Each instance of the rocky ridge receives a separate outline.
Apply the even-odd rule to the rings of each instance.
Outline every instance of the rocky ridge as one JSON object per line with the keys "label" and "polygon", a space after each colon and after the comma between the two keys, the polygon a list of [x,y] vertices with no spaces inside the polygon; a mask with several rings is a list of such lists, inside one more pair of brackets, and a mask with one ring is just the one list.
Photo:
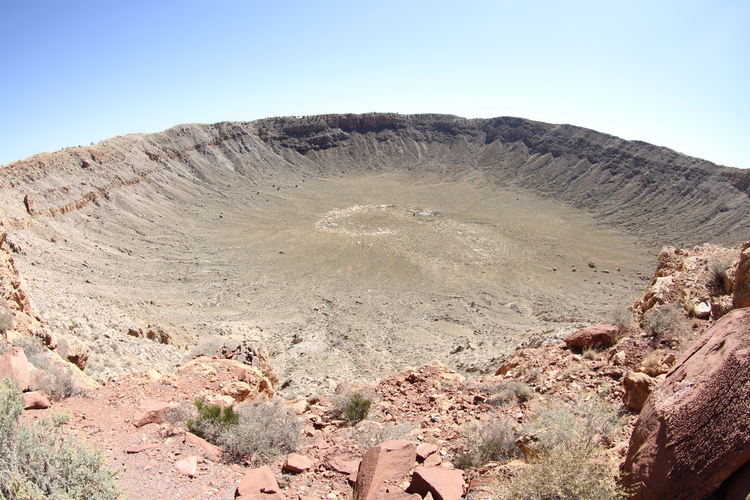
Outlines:
{"label": "rocky ridge", "polygon": [[45,153],[1,167],[2,215],[13,228],[28,224],[31,217],[63,215],[137,184],[203,183],[213,187],[239,179],[256,184],[271,178],[296,181],[313,176],[332,176],[397,171],[413,174],[416,179],[438,178],[444,181],[472,176],[497,184],[515,184],[592,211],[605,223],[620,225],[638,233],[651,244],[685,241],[686,246],[710,241],[731,245],[750,238],[750,228],[743,222],[750,212],[750,177],[745,171],[717,165],[639,141],[629,141],[571,125],[555,125],[516,118],[468,119],[447,115],[366,114],[279,118],[208,125],[180,125],[161,133],[128,135],[107,140],[91,146],[70,148],[54,153]]}

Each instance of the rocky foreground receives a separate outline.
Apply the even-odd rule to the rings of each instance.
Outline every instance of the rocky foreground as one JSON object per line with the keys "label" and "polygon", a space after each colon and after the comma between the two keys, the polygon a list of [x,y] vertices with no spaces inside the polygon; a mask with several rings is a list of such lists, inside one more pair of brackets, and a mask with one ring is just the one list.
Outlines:
{"label": "rocky foreground", "polygon": [[[2,240],[2,297],[7,305],[3,330],[11,344],[0,358],[0,373],[14,379],[24,392],[24,422],[31,422],[63,410],[71,416],[64,430],[105,452],[126,498],[205,499],[212,498],[335,499],[426,498],[449,500],[464,498],[582,498],[691,499],[710,498],[745,499],[750,495],[750,433],[748,429],[748,385],[750,379],[750,244],[732,249],[708,245],[690,250],[666,247],[659,256],[659,266],[644,293],[618,325],[599,325],[579,330],[561,343],[537,338],[498,365],[494,374],[469,378],[439,363],[413,368],[370,385],[340,384],[334,394],[308,399],[282,400],[278,379],[262,347],[228,339],[170,373],[151,372],[113,377],[101,386],[84,374],[85,353],[69,343],[60,343],[32,309],[7,243]],[[188,418],[196,418],[196,398],[222,407],[277,400],[294,418],[296,439],[269,454],[238,457],[190,432]],[[356,393],[372,403],[361,422],[341,411]],[[66,391],[50,383],[50,376],[70,381]],[[555,463],[554,457],[563,457],[568,463]]]}

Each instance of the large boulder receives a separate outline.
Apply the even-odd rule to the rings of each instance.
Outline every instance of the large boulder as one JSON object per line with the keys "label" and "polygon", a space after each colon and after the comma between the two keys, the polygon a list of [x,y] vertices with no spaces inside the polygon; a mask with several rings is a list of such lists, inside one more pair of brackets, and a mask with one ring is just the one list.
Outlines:
{"label": "large boulder", "polygon": [[389,440],[367,451],[363,457],[358,470],[356,488],[358,500],[373,500],[379,498],[385,491],[385,483],[397,483],[403,480],[414,466],[416,459],[416,443],[402,440]]}
{"label": "large boulder", "polygon": [[744,243],[741,248],[739,261],[735,273],[735,279],[733,299],[733,304],[735,308],[742,308],[750,306],[750,241]]}
{"label": "large boulder", "polygon": [[607,347],[615,343],[620,330],[618,326],[603,324],[579,329],[564,340],[568,347],[580,349],[596,347]]}
{"label": "large boulder", "polygon": [[624,485],[633,491],[632,498],[640,500],[663,499],[699,499],[714,491],[728,478],[750,460],[750,428],[747,424],[750,405],[750,329],[750,308],[732,310],[700,337],[666,376],[665,381],[654,390],[641,412],[632,434],[624,468]]}
{"label": "large boulder", "polygon": [[7,377],[14,381],[22,392],[29,390],[30,376],[30,372],[28,362],[24,352],[20,347],[13,347],[0,356],[0,379]]}
{"label": "large boulder", "polygon": [[76,365],[80,370],[84,370],[90,356],[91,350],[82,342],[74,338],[59,337],[57,349],[60,356],[64,359]]}

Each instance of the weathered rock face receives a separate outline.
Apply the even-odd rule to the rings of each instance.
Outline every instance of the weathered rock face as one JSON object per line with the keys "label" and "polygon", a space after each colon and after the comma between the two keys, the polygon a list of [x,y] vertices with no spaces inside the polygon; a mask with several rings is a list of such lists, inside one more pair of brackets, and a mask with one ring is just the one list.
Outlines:
{"label": "weathered rock face", "polygon": [[663,499],[698,499],[715,490],[736,471],[750,460],[750,428],[741,422],[747,422],[750,394],[747,389],[750,383],[750,308],[734,310],[722,318],[696,341],[691,348],[667,375],[665,381],[654,391],[642,410],[632,435],[625,465],[625,486],[634,489],[633,498],[638,500]]}
{"label": "weathered rock face", "polygon": [[195,348],[193,352],[196,357],[201,356],[233,360],[253,367],[260,371],[268,380],[271,384],[273,388],[276,388],[279,379],[270,362],[269,357],[260,341],[254,341],[241,337],[230,337],[226,338],[222,337],[212,337],[203,341],[200,345]]}
{"label": "weathered rock face", "polygon": [[735,282],[733,300],[734,308],[741,308],[750,306],[750,242],[746,242],[741,248],[740,255],[740,259],[735,272]]}

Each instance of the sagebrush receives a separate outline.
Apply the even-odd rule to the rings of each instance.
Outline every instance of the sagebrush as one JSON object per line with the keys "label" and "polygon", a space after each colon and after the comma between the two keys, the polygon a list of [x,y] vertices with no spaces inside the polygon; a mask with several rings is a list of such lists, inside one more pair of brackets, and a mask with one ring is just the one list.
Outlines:
{"label": "sagebrush", "polygon": [[189,419],[187,423],[190,430],[224,450],[223,456],[227,461],[236,462],[250,461],[257,463],[267,462],[280,454],[296,451],[301,425],[299,418],[288,408],[278,401],[271,402],[263,401],[242,405],[236,410],[232,407],[222,408],[216,405],[208,405],[200,399],[196,404],[198,415],[195,419]]}
{"label": "sagebrush", "polygon": [[464,428],[462,437],[465,450],[457,455],[457,467],[464,469],[480,467],[491,461],[505,461],[512,458],[517,458],[521,456],[520,449],[514,444],[519,435],[508,420],[496,418],[486,422],[471,424]]}
{"label": "sagebrush", "polygon": [[67,414],[58,414],[49,419],[43,419],[34,424],[23,423],[19,421],[23,408],[19,391],[13,382],[6,378],[0,382],[0,500],[32,500],[48,498],[60,500],[114,500],[120,497],[121,491],[115,479],[115,472],[108,467],[105,456],[74,437],[65,435],[62,426],[67,420]]}
{"label": "sagebrush", "polygon": [[679,337],[685,335],[687,332],[680,309],[672,304],[666,304],[655,306],[644,313],[643,318],[643,328],[650,334],[657,338]]}
{"label": "sagebrush", "polygon": [[625,492],[618,486],[616,468],[609,462],[604,450],[613,443],[621,424],[620,414],[608,404],[604,398],[593,397],[586,401],[582,399],[572,403],[558,403],[540,411],[538,417],[525,425],[523,431],[526,435],[533,436],[533,445],[526,456],[528,464],[507,481],[500,484],[496,498],[500,500],[548,500],[567,499],[590,500],[619,500],[625,498]]}

